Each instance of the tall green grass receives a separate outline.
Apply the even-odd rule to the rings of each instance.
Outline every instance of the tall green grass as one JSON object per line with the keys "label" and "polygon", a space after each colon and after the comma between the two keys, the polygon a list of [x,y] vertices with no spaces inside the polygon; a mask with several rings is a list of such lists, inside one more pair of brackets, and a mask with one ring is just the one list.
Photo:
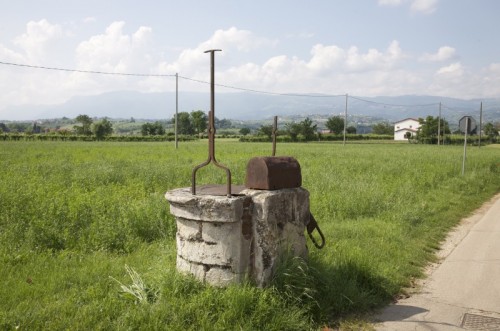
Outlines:
{"label": "tall green grass", "polygon": [[[207,159],[207,142],[182,143],[177,151],[171,143],[51,142],[0,142],[0,329],[104,329],[303,330],[336,325],[389,302],[418,277],[449,229],[488,198],[500,191],[500,148],[494,145],[469,149],[465,176],[461,176],[462,147],[395,144],[279,144],[277,154],[296,156],[302,168],[303,184],[311,193],[311,209],[327,238],[327,247],[317,251],[311,244],[309,263],[291,258],[283,264],[271,287],[259,290],[248,284],[222,289],[206,286],[175,272],[175,224],[163,195],[169,189],[189,186],[192,167]],[[234,182],[243,184],[247,160],[254,155],[270,155],[270,144],[225,141],[217,144],[217,159],[231,168]],[[136,272],[151,295],[145,302],[123,293],[121,285],[133,287],[134,281],[125,268],[127,264]],[[212,166],[198,171],[198,183],[224,183],[225,173]]]}

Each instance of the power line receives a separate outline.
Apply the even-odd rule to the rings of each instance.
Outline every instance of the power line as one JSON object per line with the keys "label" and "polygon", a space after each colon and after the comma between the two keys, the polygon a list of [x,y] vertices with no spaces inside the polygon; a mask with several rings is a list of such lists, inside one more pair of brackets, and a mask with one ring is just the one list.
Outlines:
{"label": "power line", "polygon": [[[0,61],[0,64],[13,66],[47,70],[70,72],[86,73],[91,74],[114,75],[125,76],[148,77],[175,77],[175,74],[154,74],[132,73],[124,73],[110,72],[100,71],[84,70],[53,67],[31,65],[7,62]],[[340,95],[335,95],[321,94],[315,95],[311,94],[285,93],[280,93],[244,88],[233,86],[221,84],[214,84],[217,86],[232,89],[250,92],[263,94],[284,96],[299,97],[309,97],[326,98],[341,97],[345,96],[344,94]],[[211,84],[208,82],[179,75],[178,77],[183,79],[199,83]]]}
{"label": "power line", "polygon": [[381,105],[393,107],[422,107],[435,106],[439,105],[439,103],[421,104],[411,105],[405,104],[407,105],[401,104],[391,104],[379,102],[368,100],[353,96],[349,95],[349,97],[363,102]]}
{"label": "power line", "polygon": [[100,71],[84,70],[72,69],[52,67],[40,66],[31,65],[14,63],[0,61],[0,64],[21,67],[33,68],[38,69],[71,72],[86,73],[93,74],[112,75],[129,76],[152,77],[175,77],[175,74],[152,74],[130,73],[124,73],[110,72]]}
{"label": "power line", "polygon": [[[99,71],[73,69],[54,67],[40,66],[8,62],[0,61],[0,64],[13,66],[47,70],[93,74],[125,76],[146,77],[176,77],[176,74],[155,74],[133,73],[123,73]],[[290,93],[282,93],[265,91],[239,87],[222,84],[214,84],[217,86],[225,88],[249,92],[271,95],[295,97],[322,98],[332,98],[345,97],[347,94],[312,94]],[[391,107],[421,107],[436,106],[440,103],[421,104],[413,105],[393,104],[385,103],[363,99],[355,96],[349,95],[349,97],[363,102],[380,105]],[[178,78],[204,84],[210,84],[209,82],[179,75]],[[443,105],[446,109],[452,109]]]}
{"label": "power line", "polygon": [[[322,94],[311,94],[289,93],[283,93],[264,91],[238,87],[216,83],[215,86],[244,91],[263,94],[283,96],[300,97],[326,98],[345,97],[345,94],[338,95]],[[187,77],[179,76],[179,78],[200,83],[207,84],[211,83],[204,81]]]}

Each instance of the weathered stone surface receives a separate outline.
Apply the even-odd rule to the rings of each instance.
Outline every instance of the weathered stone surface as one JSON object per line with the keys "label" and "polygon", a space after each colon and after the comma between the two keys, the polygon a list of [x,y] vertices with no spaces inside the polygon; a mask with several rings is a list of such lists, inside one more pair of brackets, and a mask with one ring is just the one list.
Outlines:
{"label": "weathered stone surface", "polygon": [[194,220],[202,220],[205,222],[233,222],[241,220],[244,209],[245,196],[234,196],[230,198],[224,196],[202,195],[192,195],[190,188],[182,188],[167,192],[165,195],[170,204],[170,211],[174,216]]}
{"label": "weathered stone surface", "polygon": [[240,283],[245,277],[247,273],[235,273],[229,268],[222,268],[219,266],[212,266],[190,262],[179,256],[177,258],[176,266],[178,271],[185,274],[190,274],[199,280],[204,281],[213,285],[220,286],[226,286],[235,283]]}
{"label": "weathered stone surface", "polygon": [[253,202],[254,242],[253,248],[254,262],[252,268],[252,277],[259,286],[265,286],[271,278],[278,264],[283,253],[289,251],[296,256],[307,257],[308,253],[304,234],[305,226],[309,219],[309,192],[302,188],[293,188],[273,191],[261,190],[245,190],[240,192],[251,197]]}
{"label": "weathered stone surface", "polygon": [[177,256],[176,263],[176,267],[179,272],[186,274],[191,274],[196,278],[200,280],[204,281],[205,277],[205,269],[203,265],[190,262],[186,260],[179,256]]}
{"label": "weathered stone surface", "polygon": [[177,235],[180,236],[185,240],[192,241],[197,240],[201,240],[202,236],[202,232],[203,222],[199,221],[195,221],[178,217],[176,219],[177,231]]}
{"label": "weathered stone surface", "polygon": [[232,240],[241,238],[242,232],[241,225],[241,221],[239,222],[223,223],[207,222],[203,222],[202,233],[202,240],[209,243],[216,243],[220,242],[229,245],[233,245]]}
{"label": "weathered stone surface", "polygon": [[230,198],[218,196],[192,195],[189,188],[168,191],[166,197],[171,204],[171,211],[177,219],[177,267],[179,271],[193,274],[196,278],[214,285],[223,286],[249,278],[259,286],[267,285],[273,274],[282,254],[286,251],[307,258],[307,248],[304,234],[305,226],[309,219],[309,193],[301,188],[297,188],[269,191],[247,189],[241,192],[245,195]]}
{"label": "weathered stone surface", "polygon": [[242,279],[242,274],[238,274],[229,269],[216,267],[212,267],[206,271],[205,276],[205,280],[207,283],[214,284],[218,286],[227,286],[234,283],[240,283]]}

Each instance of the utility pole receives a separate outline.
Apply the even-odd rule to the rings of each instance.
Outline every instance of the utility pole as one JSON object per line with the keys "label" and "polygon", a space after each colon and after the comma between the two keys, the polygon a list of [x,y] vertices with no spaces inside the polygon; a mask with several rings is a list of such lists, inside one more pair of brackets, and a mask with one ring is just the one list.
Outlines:
{"label": "utility pole", "polygon": [[446,137],[446,127],[447,129],[446,123],[445,125],[446,120],[447,119],[443,118],[443,136],[442,145],[445,145]]}
{"label": "utility pole", "polygon": [[480,105],[480,109],[479,126],[479,149],[481,146],[482,129],[482,101]]}
{"label": "utility pole", "polygon": [[438,138],[437,142],[438,146],[440,145],[440,141],[441,125],[441,101],[439,104],[439,109],[438,126]]}
{"label": "utility pole", "polygon": [[178,149],[178,73],[176,73],[176,104],[175,123],[175,129],[174,127],[175,135],[175,148]]}
{"label": "utility pole", "polygon": [[347,117],[348,99],[348,94],[346,93],[345,107],[344,118],[344,123],[343,140],[343,146],[345,146],[346,142],[346,133]]}
{"label": "utility pole", "polygon": [[467,137],[469,129],[469,124],[470,118],[468,117],[466,118],[465,127],[464,146],[463,156],[462,171],[462,177],[465,173],[466,153],[467,145]]}

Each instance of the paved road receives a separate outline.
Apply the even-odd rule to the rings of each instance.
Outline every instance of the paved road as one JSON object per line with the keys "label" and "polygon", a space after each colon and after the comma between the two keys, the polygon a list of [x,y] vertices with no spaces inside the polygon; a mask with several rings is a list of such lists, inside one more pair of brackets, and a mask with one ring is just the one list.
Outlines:
{"label": "paved road", "polygon": [[430,269],[428,278],[423,282],[419,293],[388,307],[375,317],[375,321],[385,321],[374,326],[378,330],[395,330],[399,331],[416,330],[500,330],[500,194],[482,207],[476,214],[463,221],[457,229],[451,233],[441,253],[443,261]]}

